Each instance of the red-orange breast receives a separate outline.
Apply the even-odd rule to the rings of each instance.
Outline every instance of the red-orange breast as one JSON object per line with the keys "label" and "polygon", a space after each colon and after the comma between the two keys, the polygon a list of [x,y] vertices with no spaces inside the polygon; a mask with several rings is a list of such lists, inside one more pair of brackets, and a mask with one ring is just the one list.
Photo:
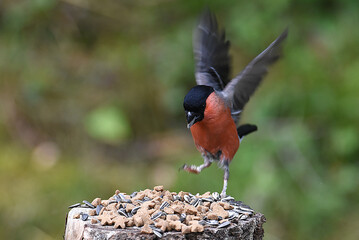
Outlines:
{"label": "red-orange breast", "polygon": [[230,108],[226,106],[224,101],[213,91],[206,100],[206,107],[204,111],[204,116],[203,120],[196,123],[190,129],[196,146],[199,151],[203,153],[206,151],[216,156],[220,150],[222,153],[220,157],[221,160],[226,160],[231,161],[238,149],[240,143],[239,138],[237,132],[236,126],[231,116]]}

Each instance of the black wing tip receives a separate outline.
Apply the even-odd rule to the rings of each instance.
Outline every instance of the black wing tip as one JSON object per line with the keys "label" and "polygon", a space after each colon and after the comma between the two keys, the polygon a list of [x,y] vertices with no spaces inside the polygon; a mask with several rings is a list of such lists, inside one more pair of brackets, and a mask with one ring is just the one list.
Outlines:
{"label": "black wing tip", "polygon": [[197,28],[204,25],[205,26],[209,28],[208,30],[215,31],[217,34],[218,32],[218,25],[216,15],[211,11],[209,7],[206,7],[202,12],[199,18],[199,22]]}
{"label": "black wing tip", "polygon": [[240,137],[240,138],[249,134],[258,130],[258,127],[256,125],[250,124],[244,124],[240,126],[237,129],[238,136]]}
{"label": "black wing tip", "polygon": [[289,31],[289,27],[287,26],[284,30],[277,38],[275,41],[276,43],[280,43],[287,38]]}
{"label": "black wing tip", "polygon": [[205,6],[203,10],[202,9],[201,18],[208,18],[206,17],[210,18],[214,18],[213,17],[215,18],[215,16],[213,12],[211,10],[209,6]]}
{"label": "black wing tip", "polygon": [[289,32],[289,26],[286,26],[284,30],[281,35],[283,35],[284,37],[288,37],[287,36]]}
{"label": "black wing tip", "polygon": [[281,56],[282,54],[282,42],[287,38],[289,30],[288,25],[284,30],[262,53],[268,51],[272,52],[272,56],[269,62],[268,61],[269,65],[270,65],[277,61]]}

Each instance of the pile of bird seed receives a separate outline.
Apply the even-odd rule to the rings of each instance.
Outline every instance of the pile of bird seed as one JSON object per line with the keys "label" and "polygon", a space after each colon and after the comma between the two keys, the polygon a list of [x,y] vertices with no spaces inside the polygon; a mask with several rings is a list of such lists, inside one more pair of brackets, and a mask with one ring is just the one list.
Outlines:
{"label": "pile of bird seed", "polygon": [[74,218],[80,218],[84,221],[91,221],[91,224],[111,225],[115,228],[140,228],[141,233],[150,234],[154,234],[158,237],[162,237],[165,232],[172,231],[179,231],[183,233],[202,232],[208,227],[225,228],[238,223],[238,221],[245,221],[254,214],[254,211],[248,206],[239,201],[235,201],[233,197],[228,196],[222,199],[217,192],[212,193],[208,192],[201,195],[197,193],[196,195],[186,192],[172,192],[163,189],[163,186],[156,186],[153,190],[149,189],[133,193],[128,195],[117,190],[114,195],[107,200],[102,200],[96,197],[91,203],[84,200],[83,204],[79,203],[73,205],[68,208],[83,207],[91,208],[87,213],[74,214]]}

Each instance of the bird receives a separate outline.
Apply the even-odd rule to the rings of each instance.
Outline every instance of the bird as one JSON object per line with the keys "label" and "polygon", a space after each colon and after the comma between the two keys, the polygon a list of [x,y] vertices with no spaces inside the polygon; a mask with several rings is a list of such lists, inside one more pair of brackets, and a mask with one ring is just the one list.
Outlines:
{"label": "bird", "polygon": [[229,54],[230,43],[226,38],[224,29],[219,29],[216,17],[210,10],[205,9],[200,17],[199,22],[194,31],[193,38],[193,50],[195,61],[195,75],[196,85],[185,95],[183,105],[185,112],[187,122],[187,126],[190,130],[196,147],[204,159],[204,163],[200,166],[184,164],[181,169],[191,173],[197,174],[215,162],[224,170],[223,183],[223,187],[221,193],[221,197],[226,197],[227,186],[229,177],[229,165],[234,157],[244,136],[245,136],[257,130],[257,126],[253,124],[245,124],[239,125],[240,117],[245,106],[248,101],[257,88],[268,71],[268,67],[278,60],[282,53],[282,44],[288,34],[288,27],[263,51],[257,56],[238,74],[232,79],[230,79],[231,64],[231,58]]}

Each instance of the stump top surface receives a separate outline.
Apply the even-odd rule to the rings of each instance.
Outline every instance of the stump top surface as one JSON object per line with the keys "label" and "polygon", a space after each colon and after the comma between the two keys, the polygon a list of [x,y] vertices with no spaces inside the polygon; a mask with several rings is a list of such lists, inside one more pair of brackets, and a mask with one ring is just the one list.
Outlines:
{"label": "stump top surface", "polygon": [[260,213],[256,213],[251,208],[240,201],[235,201],[232,197],[221,198],[218,193],[209,193],[192,195],[186,192],[175,193],[164,190],[162,186],[158,186],[151,190],[147,189],[134,194],[128,195],[117,190],[115,194],[105,201],[98,198],[94,199],[91,203],[84,201],[84,203],[75,205],[68,214],[64,239],[154,239],[158,238],[165,239],[262,239],[263,235],[263,230],[262,226],[265,221],[265,217]]}

